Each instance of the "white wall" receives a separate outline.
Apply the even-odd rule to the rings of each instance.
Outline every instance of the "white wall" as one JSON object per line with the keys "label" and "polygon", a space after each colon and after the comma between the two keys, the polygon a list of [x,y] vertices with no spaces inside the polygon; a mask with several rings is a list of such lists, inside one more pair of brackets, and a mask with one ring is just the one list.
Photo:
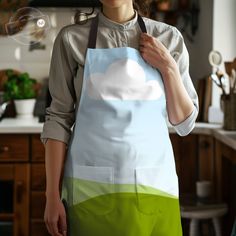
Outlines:
{"label": "white wall", "polygon": [[193,38],[194,39],[194,43],[190,42],[185,35],[183,35],[185,38],[185,42],[189,52],[190,58],[190,74],[194,83],[198,79],[200,79],[210,74],[211,72],[211,67],[208,61],[208,55],[209,53],[212,49],[212,37],[213,15],[213,0],[200,0],[199,24],[199,26],[198,30]]}
{"label": "white wall", "polygon": [[236,1],[234,0],[214,0],[214,13],[213,20],[214,18],[213,27],[213,48],[221,52],[225,61],[228,60],[233,60],[236,56]]}
{"label": "white wall", "polygon": [[41,8],[39,9],[44,15],[48,15],[50,19],[52,25],[49,31],[47,31],[46,37],[40,43],[46,46],[45,50],[38,49],[38,50],[29,51],[29,46],[15,41],[13,38],[5,36],[0,36],[0,69],[12,68],[18,70],[22,72],[27,72],[34,78],[39,80],[48,77],[50,62],[51,53],[54,40],[58,32],[63,26],[71,23],[76,9],[62,8]]}
{"label": "white wall", "polygon": [[[236,0],[214,0],[213,13],[214,11],[213,20],[213,49],[221,52],[223,57],[223,61],[232,61],[236,56]],[[213,89],[213,93],[212,102],[215,107],[219,107],[219,99],[221,92],[218,87],[214,86]],[[224,65],[222,64],[220,68],[224,72]]]}

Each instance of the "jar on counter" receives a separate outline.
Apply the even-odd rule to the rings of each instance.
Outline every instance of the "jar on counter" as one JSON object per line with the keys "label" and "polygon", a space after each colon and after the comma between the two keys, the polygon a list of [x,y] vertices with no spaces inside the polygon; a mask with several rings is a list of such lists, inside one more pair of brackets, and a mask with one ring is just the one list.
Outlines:
{"label": "jar on counter", "polygon": [[232,94],[221,95],[221,100],[220,102],[222,111],[224,112],[224,117],[223,128],[226,130],[236,130],[236,93],[230,93]]}

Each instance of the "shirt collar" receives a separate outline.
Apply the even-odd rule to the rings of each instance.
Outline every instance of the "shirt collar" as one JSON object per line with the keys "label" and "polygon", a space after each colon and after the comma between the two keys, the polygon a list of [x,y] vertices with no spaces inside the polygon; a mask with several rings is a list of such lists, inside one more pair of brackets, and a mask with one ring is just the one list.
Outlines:
{"label": "shirt collar", "polygon": [[134,10],[135,12],[135,17],[130,20],[124,23],[118,23],[114,21],[111,20],[104,15],[101,11],[101,10],[98,12],[99,16],[99,22],[100,22],[105,25],[111,28],[119,29],[121,30],[125,30],[133,27],[137,22],[138,15],[136,10]]}

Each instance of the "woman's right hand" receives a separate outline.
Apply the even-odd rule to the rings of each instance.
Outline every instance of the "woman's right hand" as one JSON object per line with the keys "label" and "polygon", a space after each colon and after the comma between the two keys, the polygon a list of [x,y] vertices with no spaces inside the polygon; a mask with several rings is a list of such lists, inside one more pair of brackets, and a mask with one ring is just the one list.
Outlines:
{"label": "woman's right hand", "polygon": [[46,197],[46,205],[44,215],[44,219],[48,232],[53,236],[66,236],[67,234],[66,215],[65,209],[63,204],[61,200],[59,195],[50,195]]}

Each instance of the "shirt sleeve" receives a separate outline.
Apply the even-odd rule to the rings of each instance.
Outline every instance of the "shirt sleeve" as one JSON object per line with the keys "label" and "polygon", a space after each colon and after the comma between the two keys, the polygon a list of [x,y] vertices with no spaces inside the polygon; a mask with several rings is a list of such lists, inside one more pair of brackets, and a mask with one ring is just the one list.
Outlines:
{"label": "shirt sleeve", "polygon": [[194,109],[190,115],[183,121],[175,125],[171,124],[177,133],[181,136],[185,136],[189,134],[193,129],[195,126],[196,119],[198,115],[199,107],[198,96],[193,84],[191,78],[189,74],[189,54],[185,45],[183,37],[179,31],[175,28],[176,32],[176,37],[178,37],[173,39],[177,41],[177,44],[174,49],[174,50],[171,51],[171,54],[175,60],[179,68],[180,73],[184,86],[194,105]]}
{"label": "shirt sleeve", "polygon": [[71,128],[74,123],[75,117],[75,105],[76,95],[75,95],[73,79],[76,73],[77,67],[77,63],[74,58],[71,50],[66,29],[67,28],[62,28],[58,34],[54,42],[51,60],[50,64],[49,79],[49,91],[52,98],[51,104],[46,110],[45,122],[43,128],[41,135],[41,141],[45,144],[48,138],[53,139],[61,141],[68,144],[71,134]]}

